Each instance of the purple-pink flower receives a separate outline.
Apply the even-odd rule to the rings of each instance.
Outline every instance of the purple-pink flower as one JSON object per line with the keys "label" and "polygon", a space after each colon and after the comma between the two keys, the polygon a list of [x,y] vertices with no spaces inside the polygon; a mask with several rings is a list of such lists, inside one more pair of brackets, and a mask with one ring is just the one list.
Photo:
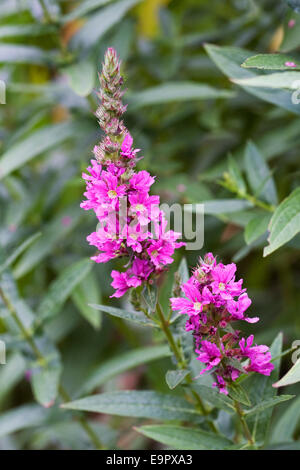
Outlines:
{"label": "purple-pink flower", "polygon": [[[195,350],[198,360],[206,365],[199,375],[209,371],[215,374],[216,380],[213,384],[221,393],[228,394],[227,387],[239,377],[242,370],[246,373],[252,371],[269,376],[274,367],[271,361],[271,354],[268,347],[264,345],[253,345],[254,338],[252,334],[247,340],[244,338],[240,339],[240,331],[234,329],[232,323],[236,321],[245,321],[249,323],[254,323],[258,321],[258,317],[249,318],[246,312],[252,303],[245,289],[242,289],[242,280],[235,281],[236,265],[233,263],[226,265],[217,262],[213,254],[209,253],[199,260],[199,264],[188,281],[181,285],[182,297],[174,297],[170,299],[172,309],[188,316],[186,324],[186,331],[192,332],[195,340]],[[240,364],[238,368],[231,362],[237,360]]]}
{"label": "purple-pink flower", "polygon": [[[98,228],[86,238],[89,244],[96,248],[97,252],[91,259],[98,263],[103,263],[115,258],[128,257],[126,272],[112,271],[112,285],[116,290],[112,297],[121,297],[131,288],[135,288],[146,282],[152,282],[154,278],[160,275],[173,260],[174,251],[184,244],[176,241],[182,235],[171,230],[166,231],[166,223],[165,217],[159,206],[160,201],[159,196],[149,194],[150,188],[156,179],[146,171],[135,171],[138,149],[134,149],[132,136],[125,126],[121,118],[126,109],[122,102],[123,90],[122,91],[123,79],[120,73],[120,62],[114,49],[109,48],[105,55],[102,72],[100,76],[100,91],[98,95],[101,101],[96,113],[100,125],[104,131],[105,135],[101,142],[93,148],[95,157],[82,176],[86,183],[85,200],[81,203],[81,207],[86,210],[93,210],[99,222]],[[155,227],[155,235],[147,228],[151,222]]]}

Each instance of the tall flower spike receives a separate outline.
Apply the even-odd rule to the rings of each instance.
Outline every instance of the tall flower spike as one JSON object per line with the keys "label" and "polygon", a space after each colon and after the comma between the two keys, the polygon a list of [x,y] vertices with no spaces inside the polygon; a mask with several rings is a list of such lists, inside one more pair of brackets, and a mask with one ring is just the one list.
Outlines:
{"label": "tall flower spike", "polygon": [[[177,241],[181,234],[166,229],[167,224],[163,213],[159,208],[159,196],[149,196],[150,187],[156,180],[146,170],[134,172],[139,149],[133,149],[133,140],[121,118],[127,107],[122,103],[123,89],[123,79],[120,72],[121,63],[114,49],[110,47],[106,52],[101,73],[99,77],[101,87],[99,92],[100,104],[96,112],[100,126],[105,134],[102,140],[94,149],[95,158],[87,169],[89,173],[83,173],[83,177],[86,182],[85,200],[80,206],[86,210],[93,210],[100,224],[98,229],[87,237],[89,244],[98,248],[98,253],[91,258],[98,263],[102,263],[118,257],[126,257],[130,260],[126,264],[127,270],[124,272],[112,271],[113,280],[112,285],[116,290],[112,297],[121,297],[130,289],[138,287],[146,283],[152,283],[173,261],[174,250],[185,244]],[[151,222],[154,227],[154,233],[149,231],[148,226]]]}
{"label": "tall flower spike", "polygon": [[258,346],[253,344],[254,338],[252,334],[248,339],[240,338],[240,332],[232,327],[232,323],[237,320],[243,320],[250,323],[258,322],[259,317],[249,318],[245,313],[251,303],[246,290],[242,288],[243,280],[235,281],[236,264],[225,265],[217,262],[212,253],[208,253],[204,258],[199,260],[199,266],[195,269],[191,278],[181,286],[184,297],[170,298],[172,309],[188,316],[186,330],[192,332],[195,340],[195,351],[197,355],[197,359],[205,365],[204,369],[199,373],[211,372],[215,374],[216,381],[212,384],[219,389],[220,393],[228,394],[227,386],[233,383],[240,375],[242,370],[246,373],[252,371],[269,376],[274,367],[271,362],[271,354],[268,347],[264,345]]}

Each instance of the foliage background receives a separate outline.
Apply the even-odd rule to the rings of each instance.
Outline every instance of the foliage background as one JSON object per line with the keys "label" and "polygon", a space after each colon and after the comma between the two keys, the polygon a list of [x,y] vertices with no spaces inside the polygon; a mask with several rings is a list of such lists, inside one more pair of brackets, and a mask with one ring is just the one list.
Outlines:
{"label": "foliage background", "polygon": [[[122,320],[102,315],[86,303],[106,303],[119,306],[109,301],[112,263],[90,267],[85,260],[93,252],[84,239],[95,227],[95,218],[78,207],[85,187],[80,174],[88,164],[93,146],[101,136],[93,111],[96,107],[97,72],[107,45],[116,47],[122,59],[128,89],[126,100],[129,104],[126,123],[144,157],[139,166],[157,175],[155,190],[164,202],[197,203],[211,200],[205,219],[205,245],[201,252],[185,252],[189,267],[196,265],[198,256],[211,251],[226,262],[238,260],[238,271],[253,298],[252,313],[262,318],[256,328],[256,341],[270,343],[278,332],[282,330],[286,349],[300,336],[300,320],[299,235],[267,257],[263,257],[263,248],[267,243],[265,238],[245,237],[245,228],[254,215],[260,216],[262,208],[248,209],[242,200],[219,183],[228,167],[229,152],[242,165],[247,142],[253,141],[268,163],[280,202],[299,185],[299,111],[285,109],[258,98],[231,81],[215,64],[204,48],[205,43],[249,49],[254,52],[277,52],[286,32],[286,25],[292,14],[285,2],[236,0],[221,2],[217,0],[122,0],[116,1],[2,0],[0,12],[0,78],[7,84],[6,104],[0,106],[0,229],[1,263],[27,238],[40,232],[40,236],[11,264],[9,278],[18,288],[18,309],[45,313],[47,333],[61,354],[63,384],[70,395],[75,398],[93,369],[136,348],[161,342],[159,335],[152,337],[145,328],[134,329]],[[46,411],[34,403],[28,375],[31,368],[13,343],[9,342],[7,366],[0,366],[0,448],[82,448],[88,445],[85,437],[56,406]],[[159,354],[156,360],[119,374],[107,374],[95,390],[150,389],[169,391],[164,377],[171,361]],[[159,445],[135,432],[132,427],[137,420],[99,415],[91,419],[98,425],[105,444],[125,449],[155,448]],[[41,303],[55,279],[67,268],[82,259],[82,264],[60,289],[60,299],[54,291],[50,307]],[[9,339],[5,319],[7,312],[1,307],[0,328],[3,338]],[[161,290],[161,301],[167,306],[171,285],[165,282]],[[291,367],[290,355],[283,362],[282,373]],[[173,273],[181,260],[182,251],[172,266]],[[278,419],[286,407],[282,404],[274,420]],[[292,386],[289,391],[298,393],[299,386]],[[230,205],[224,206],[223,199],[230,199]]]}

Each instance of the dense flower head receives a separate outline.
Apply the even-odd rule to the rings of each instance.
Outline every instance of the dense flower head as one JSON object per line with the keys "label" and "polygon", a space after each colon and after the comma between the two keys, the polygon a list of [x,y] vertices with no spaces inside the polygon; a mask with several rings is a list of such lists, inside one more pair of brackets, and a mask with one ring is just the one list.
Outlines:
{"label": "dense flower head", "polygon": [[81,203],[81,207],[86,210],[93,210],[99,222],[96,230],[87,237],[89,244],[96,247],[99,252],[91,259],[98,263],[103,263],[115,258],[124,257],[129,258],[126,272],[111,271],[113,279],[112,286],[116,289],[112,297],[121,297],[131,288],[135,288],[147,282],[152,283],[153,279],[161,274],[173,260],[174,250],[185,244],[177,241],[181,234],[166,228],[167,223],[164,215],[159,206],[159,196],[149,194],[150,189],[155,180],[146,170],[135,171],[136,162],[140,159],[137,155],[140,150],[133,147],[133,138],[121,119],[122,114],[127,110],[121,101],[124,93],[122,89],[123,81],[120,71],[121,64],[114,49],[109,47],[105,55],[102,71],[99,76],[100,82],[100,105],[95,113],[105,134],[101,142],[95,146],[93,151],[95,158],[82,176],[86,183],[85,200]]}
{"label": "dense flower head", "polygon": [[206,366],[200,373],[210,372],[215,374],[216,380],[213,384],[221,393],[228,394],[227,386],[236,380],[242,372],[257,372],[264,375],[270,375],[274,367],[271,362],[271,354],[268,347],[264,345],[257,346],[253,344],[254,336],[252,335],[247,338],[240,338],[240,331],[234,329],[232,323],[238,320],[243,320],[249,323],[254,323],[258,321],[258,317],[250,318],[245,312],[252,303],[243,285],[243,280],[236,280],[236,267],[234,263],[228,264],[218,263],[212,253],[208,253],[199,262],[191,277],[186,283],[181,285],[182,297],[170,298],[172,309],[188,316],[185,329],[192,332],[195,339],[195,351],[197,355],[197,359]]}

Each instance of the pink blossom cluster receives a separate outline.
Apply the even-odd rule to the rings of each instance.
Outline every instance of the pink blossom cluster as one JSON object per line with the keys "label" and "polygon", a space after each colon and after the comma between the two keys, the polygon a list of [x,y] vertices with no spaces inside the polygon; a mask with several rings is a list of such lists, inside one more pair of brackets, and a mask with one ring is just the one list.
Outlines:
{"label": "pink blossom cluster", "polygon": [[99,252],[91,259],[98,263],[104,263],[114,258],[125,257],[129,259],[125,273],[113,270],[111,274],[113,278],[112,285],[116,290],[112,297],[122,297],[131,287],[135,288],[147,282],[152,283],[154,278],[161,274],[168,264],[172,263],[174,250],[184,244],[177,241],[181,234],[170,230],[166,230],[167,223],[163,213],[159,208],[159,196],[149,194],[150,188],[155,180],[146,170],[134,171],[139,150],[133,148],[133,139],[120,118],[126,109],[121,100],[123,93],[122,89],[123,79],[120,73],[120,62],[114,49],[109,48],[105,55],[102,71],[99,77],[101,87],[99,95],[101,102],[96,114],[105,135],[101,142],[94,149],[95,159],[91,160],[91,164],[87,169],[89,173],[83,173],[83,177],[86,182],[85,200],[80,206],[86,210],[93,210],[99,222],[97,229],[87,237],[89,244],[96,247]]}
{"label": "pink blossom cluster", "polygon": [[205,367],[200,373],[210,372],[215,374],[216,379],[213,386],[218,388],[221,393],[228,394],[227,386],[234,382],[242,372],[246,373],[252,371],[269,376],[274,367],[271,362],[271,354],[268,347],[263,345],[258,346],[253,343],[254,339],[253,334],[247,338],[240,338],[240,332],[232,327],[232,323],[238,320],[243,320],[250,323],[258,322],[259,317],[249,318],[245,312],[252,303],[244,287],[242,289],[243,279],[235,281],[236,265],[233,263],[225,265],[217,262],[212,253],[207,253],[204,258],[199,260],[199,264],[188,281],[181,286],[184,297],[171,298],[171,305],[173,310],[189,316],[186,325],[186,330],[192,332],[195,339],[195,351],[200,362],[204,363]]}

